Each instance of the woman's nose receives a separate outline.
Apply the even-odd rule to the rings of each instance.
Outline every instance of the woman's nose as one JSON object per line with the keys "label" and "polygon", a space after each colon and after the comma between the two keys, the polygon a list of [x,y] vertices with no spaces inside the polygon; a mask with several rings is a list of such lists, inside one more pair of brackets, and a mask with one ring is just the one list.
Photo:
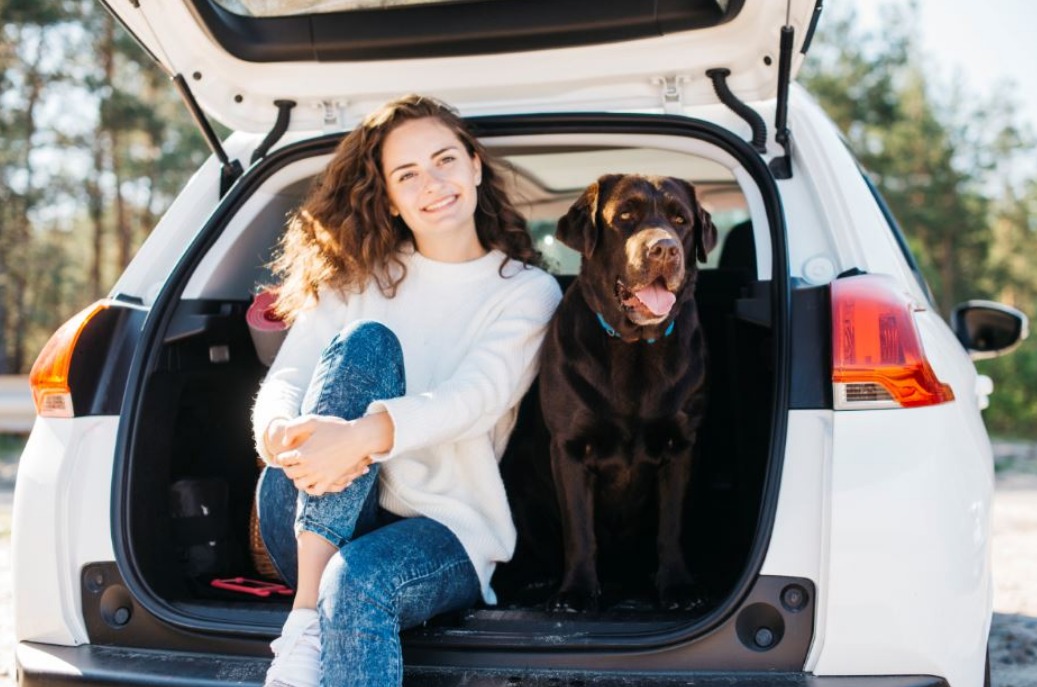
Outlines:
{"label": "woman's nose", "polygon": [[432,169],[425,175],[424,190],[432,190],[437,188],[442,185],[444,179],[442,174],[438,170]]}

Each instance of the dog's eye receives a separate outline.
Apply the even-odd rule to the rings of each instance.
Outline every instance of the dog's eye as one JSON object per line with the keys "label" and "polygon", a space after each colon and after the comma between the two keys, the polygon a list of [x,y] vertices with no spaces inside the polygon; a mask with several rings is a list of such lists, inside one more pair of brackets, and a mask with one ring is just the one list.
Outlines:
{"label": "dog's eye", "polygon": [[672,216],[672,221],[676,224],[686,224],[687,220],[683,215],[677,214]]}
{"label": "dog's eye", "polygon": [[633,217],[633,213],[629,211],[624,211],[617,216],[622,221],[630,221]]}
{"label": "dog's eye", "polygon": [[675,442],[673,438],[672,437],[667,440],[666,445],[666,450],[670,451],[674,450],[675,446]]}

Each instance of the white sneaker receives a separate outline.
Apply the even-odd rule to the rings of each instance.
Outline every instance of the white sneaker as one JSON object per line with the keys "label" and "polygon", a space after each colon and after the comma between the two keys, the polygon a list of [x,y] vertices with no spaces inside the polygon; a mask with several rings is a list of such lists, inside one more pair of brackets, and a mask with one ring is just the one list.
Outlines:
{"label": "white sneaker", "polygon": [[310,609],[297,609],[290,613],[280,636],[271,643],[274,659],[266,674],[264,687],[319,687],[321,672],[320,660],[321,646],[318,612]]}

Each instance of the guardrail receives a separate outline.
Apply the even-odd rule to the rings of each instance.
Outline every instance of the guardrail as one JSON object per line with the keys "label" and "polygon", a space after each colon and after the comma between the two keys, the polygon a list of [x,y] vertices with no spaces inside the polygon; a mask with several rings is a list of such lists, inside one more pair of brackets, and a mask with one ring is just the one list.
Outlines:
{"label": "guardrail", "polygon": [[29,385],[29,379],[27,375],[0,375],[0,433],[28,433],[31,429],[35,419],[35,410]]}

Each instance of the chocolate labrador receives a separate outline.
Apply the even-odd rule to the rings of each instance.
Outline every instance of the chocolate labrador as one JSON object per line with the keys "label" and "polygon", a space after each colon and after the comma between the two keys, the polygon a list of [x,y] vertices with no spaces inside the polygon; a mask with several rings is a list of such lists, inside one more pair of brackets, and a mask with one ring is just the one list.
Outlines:
{"label": "chocolate labrador", "polygon": [[560,509],[564,555],[561,585],[550,606],[563,610],[596,609],[602,591],[599,577],[609,556],[618,561],[636,554],[639,543],[653,543],[654,585],[662,608],[681,608],[692,604],[692,581],[682,548],[683,515],[697,434],[706,408],[705,342],[694,301],[697,266],[716,245],[717,231],[690,183],[676,178],[607,174],[589,187],[558,223],[556,238],[582,254],[581,270],[557,310],[544,343],[540,381],[540,402],[550,438],[551,472]]}

